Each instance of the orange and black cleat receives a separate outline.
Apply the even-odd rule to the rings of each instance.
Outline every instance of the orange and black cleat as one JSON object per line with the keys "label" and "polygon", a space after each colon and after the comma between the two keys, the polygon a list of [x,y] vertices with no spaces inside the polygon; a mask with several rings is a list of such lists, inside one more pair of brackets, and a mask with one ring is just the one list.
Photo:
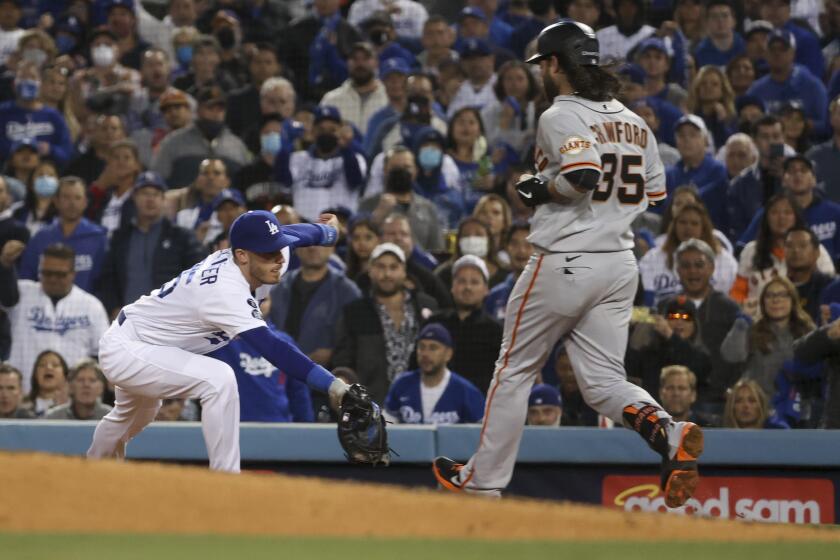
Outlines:
{"label": "orange and black cleat", "polygon": [[440,487],[453,492],[463,492],[460,479],[460,472],[465,466],[446,457],[440,456],[434,459],[432,468]]}
{"label": "orange and black cleat", "polygon": [[681,422],[676,424],[675,429],[680,430],[679,443],[675,455],[670,459],[665,459],[662,464],[661,487],[665,494],[665,503],[670,508],[676,508],[682,506],[694,493],[699,481],[697,460],[703,451],[704,437],[701,428],[692,422]]}

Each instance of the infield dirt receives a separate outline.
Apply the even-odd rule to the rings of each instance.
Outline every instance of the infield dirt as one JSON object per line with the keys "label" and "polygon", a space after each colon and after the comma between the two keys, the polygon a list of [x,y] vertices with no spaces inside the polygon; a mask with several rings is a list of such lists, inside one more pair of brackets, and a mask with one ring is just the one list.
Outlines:
{"label": "infield dirt", "polygon": [[91,461],[73,457],[28,453],[0,453],[3,488],[0,504],[0,532],[25,532],[214,534],[359,537],[458,538],[499,540],[522,539],[556,540],[803,541],[828,541],[840,543],[840,531],[832,529],[700,519],[661,514],[626,513],[592,506],[517,499],[491,500],[395,487],[268,474],[229,475],[200,468],[146,463]]}

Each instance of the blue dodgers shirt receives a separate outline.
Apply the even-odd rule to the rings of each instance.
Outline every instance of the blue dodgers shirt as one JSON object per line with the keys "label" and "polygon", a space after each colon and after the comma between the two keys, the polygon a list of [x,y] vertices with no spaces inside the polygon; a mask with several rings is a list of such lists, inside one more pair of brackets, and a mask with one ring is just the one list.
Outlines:
{"label": "blue dodgers shirt", "polygon": [[[840,258],[840,204],[824,199],[815,192],[812,204],[804,210],[803,216],[807,225],[816,235],[831,257],[836,263]],[[741,248],[751,241],[756,238],[761,221],[765,211],[761,208],[754,217],[748,228],[738,240],[737,245]]]}
{"label": "blue dodgers shirt", "polygon": [[69,130],[62,115],[57,110],[46,106],[36,110],[30,110],[22,108],[14,101],[7,101],[0,104],[0,158],[7,159],[13,142],[25,139],[31,139],[48,143],[50,147],[48,155],[58,163],[59,167],[63,167],[69,160],[73,151],[73,146]]}
{"label": "blue dodgers shirt", "polygon": [[511,272],[503,282],[493,287],[490,291],[485,299],[484,309],[490,316],[501,323],[505,318],[506,308],[508,300],[516,281],[515,275]]}
{"label": "blue dodgers shirt", "polygon": [[[725,187],[728,183],[728,177],[726,169],[723,165],[707,153],[698,167],[689,169],[681,160],[675,165],[670,167],[666,170],[666,187],[669,198],[673,195],[673,191],[679,186],[694,185],[700,193],[721,190],[721,186]],[[707,205],[711,219],[718,228],[725,223],[726,209],[725,198],[717,204]],[[650,210],[659,213],[663,213],[664,205],[658,205]],[[723,193],[727,192],[724,188]]]}
{"label": "blue dodgers shirt", "polygon": [[814,134],[819,135],[826,131],[828,102],[826,89],[822,82],[818,79],[806,68],[800,65],[796,64],[787,80],[780,82],[774,81],[769,74],[755,81],[750,87],[747,93],[763,99],[766,105],[767,113],[776,113],[784,105],[791,102],[798,102],[803,108],[806,114],[814,123]]}
{"label": "blue dodgers shirt", "polygon": [[[240,420],[258,422],[314,422],[314,414],[309,389],[305,383],[289,376],[276,368],[241,338],[236,338],[226,346],[206,355],[224,362],[231,366],[236,376],[240,400]],[[293,346],[295,342],[285,333],[273,331]]]}
{"label": "blue dodgers shirt", "polygon": [[698,69],[708,65],[712,65],[722,67],[726,66],[731,60],[745,51],[745,42],[739,33],[735,33],[733,43],[729,50],[725,51],[721,51],[717,49],[711,39],[707,37],[700,42],[694,52],[695,64]]}
{"label": "blue dodgers shirt", "polygon": [[41,255],[48,246],[57,243],[62,243],[71,247],[75,253],[75,285],[89,293],[93,292],[100,273],[106,250],[107,242],[106,230],[100,226],[83,217],[70,236],[65,237],[60,224],[57,219],[51,224],[43,228],[32,237],[22,257],[19,269],[19,278],[37,281]]}
{"label": "blue dodgers shirt", "polygon": [[451,371],[448,384],[434,408],[430,419],[423,418],[423,405],[421,397],[421,383],[422,375],[419,369],[403,373],[394,380],[384,401],[385,410],[401,423],[410,424],[451,424],[480,422],[483,417],[485,400],[481,392],[470,381]]}

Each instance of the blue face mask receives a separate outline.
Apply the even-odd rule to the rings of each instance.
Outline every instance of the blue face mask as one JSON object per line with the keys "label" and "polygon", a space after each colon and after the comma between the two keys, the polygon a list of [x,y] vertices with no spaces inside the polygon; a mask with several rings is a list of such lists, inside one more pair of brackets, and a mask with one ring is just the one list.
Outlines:
{"label": "blue face mask", "polygon": [[58,185],[58,181],[56,177],[45,175],[36,178],[34,182],[34,189],[37,195],[41,197],[50,197],[54,195],[57,190]]}
{"label": "blue face mask", "polygon": [[428,146],[421,148],[418,158],[419,164],[423,170],[428,171],[438,168],[441,164],[443,154],[441,150],[435,147]]}
{"label": "blue face mask", "polygon": [[40,81],[29,79],[21,79],[17,81],[16,86],[17,95],[24,101],[31,101],[37,99],[40,92]]}
{"label": "blue face mask", "polygon": [[61,54],[66,54],[71,52],[76,47],[77,43],[76,39],[72,35],[62,34],[56,37],[56,45],[58,49]]}
{"label": "blue face mask", "polygon": [[261,135],[261,152],[264,154],[276,155],[280,150],[282,144],[280,132],[271,132]]}
{"label": "blue face mask", "polygon": [[177,48],[176,53],[176,57],[181,66],[187,67],[191,63],[193,56],[193,47],[190,45],[182,45]]}

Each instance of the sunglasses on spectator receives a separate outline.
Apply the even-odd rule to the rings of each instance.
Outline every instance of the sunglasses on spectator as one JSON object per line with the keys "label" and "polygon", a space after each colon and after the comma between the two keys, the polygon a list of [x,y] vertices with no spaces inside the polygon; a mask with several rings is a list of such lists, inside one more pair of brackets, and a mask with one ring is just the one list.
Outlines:
{"label": "sunglasses on spectator", "polygon": [[73,273],[70,271],[46,270],[40,270],[40,274],[46,278],[51,278],[62,279]]}
{"label": "sunglasses on spectator", "polygon": [[769,300],[778,299],[791,299],[791,295],[788,291],[772,292],[769,291],[765,293],[764,297]]}
{"label": "sunglasses on spectator", "polygon": [[672,320],[687,320],[685,321],[691,320],[691,315],[690,315],[686,313],[670,313],[667,315],[667,319]]}

